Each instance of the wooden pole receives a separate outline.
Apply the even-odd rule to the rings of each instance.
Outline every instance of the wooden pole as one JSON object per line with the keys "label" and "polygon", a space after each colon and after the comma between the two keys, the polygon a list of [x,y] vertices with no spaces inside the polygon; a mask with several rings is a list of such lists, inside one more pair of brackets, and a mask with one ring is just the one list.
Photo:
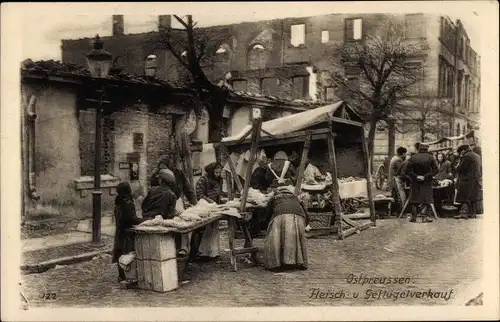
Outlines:
{"label": "wooden pole", "polygon": [[365,165],[365,173],[367,181],[367,188],[368,200],[370,212],[370,218],[373,223],[376,224],[376,217],[374,204],[372,192],[372,183],[371,168],[370,161],[371,159],[368,153],[364,132],[364,130],[361,126],[360,130],[362,142],[362,147]]}
{"label": "wooden pole", "polygon": [[253,128],[252,137],[252,144],[250,153],[250,157],[245,177],[244,187],[242,193],[240,209],[241,214],[246,212],[246,203],[248,196],[248,192],[250,185],[250,181],[254,164],[256,159],[256,156],[260,140],[260,138],[262,119],[260,118],[254,118],[252,124],[252,130]]}
{"label": "wooden pole", "polygon": [[296,176],[295,194],[298,195],[301,189],[303,175],[305,168],[305,163],[306,163],[309,152],[311,141],[311,135],[309,135],[305,141],[302,153],[301,160],[298,171],[297,178]]}
{"label": "wooden pole", "polygon": [[331,133],[329,135],[327,140],[328,146],[328,151],[331,169],[332,175],[332,183],[331,188],[333,208],[332,211],[336,221],[338,220],[339,229],[338,231],[340,239],[344,239],[343,224],[343,220],[342,209],[340,201],[338,180],[337,167],[334,141],[333,126],[330,124]]}
{"label": "wooden pole", "polygon": [[181,146],[183,151],[181,151],[184,160],[183,161],[186,170],[188,174],[188,179],[191,184],[194,185],[194,178],[192,164],[192,160],[190,146],[189,138],[187,133],[183,131],[181,134],[181,138],[182,142]]}
{"label": "wooden pole", "polygon": [[239,191],[243,191],[243,186],[237,173],[236,172],[235,166],[231,158],[231,156],[229,156],[228,161],[227,161],[231,171],[233,179],[235,182]]}

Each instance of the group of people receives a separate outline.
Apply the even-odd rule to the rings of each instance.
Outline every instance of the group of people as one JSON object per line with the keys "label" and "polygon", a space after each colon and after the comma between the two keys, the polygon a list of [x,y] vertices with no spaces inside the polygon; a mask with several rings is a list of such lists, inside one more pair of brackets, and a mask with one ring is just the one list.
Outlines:
{"label": "group of people", "polygon": [[[222,175],[223,167],[219,164],[214,162],[206,166],[204,175],[198,180],[194,188],[181,169],[177,169],[171,156],[161,159],[156,170],[151,177],[149,190],[141,204],[142,212],[142,217],[137,216],[132,189],[128,182],[123,182],[118,185],[114,212],[116,229],[112,260],[116,264],[121,256],[134,251],[134,236],[128,229],[146,220],[160,216],[166,219],[170,219],[181,214],[186,207],[196,205],[199,200],[204,199],[208,202],[221,204],[224,200],[222,188]],[[266,268],[273,270],[292,267],[307,268],[307,254],[305,234],[305,228],[309,222],[309,216],[306,209],[293,192],[291,186],[280,185],[274,188],[275,192],[267,207],[253,217],[260,218],[265,217],[269,223],[266,234],[264,255]],[[190,233],[175,235],[178,257],[193,260],[207,261],[217,259],[220,253],[220,243],[219,222],[217,221]],[[260,190],[268,190],[271,184],[265,186],[270,174],[266,170],[262,176],[263,180],[259,180],[261,170],[256,169],[252,178],[252,186]],[[118,263],[119,281],[125,281],[125,273]],[[265,169],[264,162],[260,161],[261,169]]]}
{"label": "group of people", "polygon": [[[400,146],[397,150],[397,155],[392,158],[389,165],[389,182],[393,195],[401,208],[404,204],[406,197],[403,187],[409,186],[410,190],[409,201],[411,208],[411,222],[416,222],[419,211],[426,222],[433,222],[432,217],[429,212],[429,207],[435,206],[435,200],[437,196],[437,209],[441,209],[443,202],[447,200],[459,206],[459,214],[454,218],[461,219],[475,218],[477,214],[482,212],[482,176],[481,151],[479,147],[472,148],[467,144],[460,145],[455,152],[447,155],[440,153],[434,155],[429,152],[429,146],[423,143],[416,143],[415,152],[408,154],[406,148]],[[445,189],[438,189],[436,195],[432,186],[439,186]]]}
{"label": "group of people", "polygon": [[[205,175],[200,178],[195,188],[189,181],[183,172],[175,167],[172,157],[169,156],[161,159],[156,170],[151,177],[149,190],[141,205],[142,211],[142,217],[137,216],[131,187],[128,182],[122,182],[117,187],[117,196],[115,200],[115,221],[116,229],[112,260],[117,263],[120,256],[132,252],[134,248],[133,234],[127,230],[146,220],[154,218],[159,215],[165,219],[170,219],[181,214],[185,208],[185,200],[188,205],[196,205],[201,198],[209,202],[219,203],[221,199],[221,179],[220,175],[222,168],[218,163],[212,163],[205,167]],[[196,231],[185,234],[176,234],[177,256],[182,258],[189,257],[194,260],[211,260],[219,257],[219,240],[218,221]],[[118,265],[120,282],[125,280],[125,274],[122,268]]]}

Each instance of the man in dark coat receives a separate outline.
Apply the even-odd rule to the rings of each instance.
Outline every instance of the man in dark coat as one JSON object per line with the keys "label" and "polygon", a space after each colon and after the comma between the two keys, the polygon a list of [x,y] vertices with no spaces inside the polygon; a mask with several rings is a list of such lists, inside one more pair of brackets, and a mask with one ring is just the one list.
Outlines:
{"label": "man in dark coat", "polygon": [[167,169],[161,169],[158,175],[160,185],[151,188],[142,203],[143,218],[152,219],[159,215],[166,219],[171,219],[176,216],[176,211],[175,207],[177,198],[172,189],[175,185],[175,177],[173,172]]}
{"label": "man in dark coat", "polygon": [[172,156],[166,156],[161,158],[158,164],[158,168],[153,174],[150,181],[151,186],[159,186],[159,172],[163,169],[168,169],[174,173],[175,177],[175,185],[171,188],[176,195],[178,199],[185,195],[191,205],[196,205],[197,201],[194,188],[192,184],[188,181],[184,173],[180,170],[176,168]]}
{"label": "man in dark coat", "polygon": [[464,144],[457,148],[457,152],[461,156],[456,169],[457,177],[456,190],[457,188],[456,202],[461,204],[460,213],[456,218],[461,218],[465,219],[470,218],[475,218],[478,210],[478,205],[482,199],[482,170],[481,159],[479,155],[470,149],[469,145]]}
{"label": "man in dark coat", "polygon": [[411,157],[404,171],[411,181],[410,192],[410,203],[412,206],[412,216],[410,222],[416,222],[417,214],[417,208],[420,204],[422,206],[421,213],[426,216],[426,222],[432,222],[432,217],[428,215],[428,206],[434,203],[432,184],[433,178],[439,171],[437,164],[433,157],[428,151],[428,145],[422,143],[417,145],[418,151],[415,155]]}

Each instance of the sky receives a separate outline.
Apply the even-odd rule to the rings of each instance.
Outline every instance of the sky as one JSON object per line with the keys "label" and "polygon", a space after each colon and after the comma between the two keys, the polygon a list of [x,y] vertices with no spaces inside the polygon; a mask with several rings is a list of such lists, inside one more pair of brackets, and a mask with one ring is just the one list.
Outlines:
{"label": "sky", "polygon": [[290,17],[296,17],[348,12],[368,13],[373,12],[398,12],[402,13],[421,12],[443,13],[453,19],[461,19],[471,40],[471,45],[478,52],[481,23],[480,13],[468,9],[459,2],[453,2],[453,7],[439,1],[437,2],[404,2],[404,6],[386,2],[365,2],[361,5],[355,2],[344,3],[340,2],[306,2],[274,3],[270,2],[260,3],[255,2],[225,3],[40,3],[25,3],[17,20],[21,23],[22,33],[22,59],[30,58],[34,60],[49,59],[59,60],[61,56],[61,39],[71,39],[87,37],[93,37],[97,33],[101,36],[111,35],[112,26],[111,21],[111,14],[125,14],[125,33],[136,33],[152,31],[156,29],[157,19],[158,14],[191,14],[199,26],[207,26]]}

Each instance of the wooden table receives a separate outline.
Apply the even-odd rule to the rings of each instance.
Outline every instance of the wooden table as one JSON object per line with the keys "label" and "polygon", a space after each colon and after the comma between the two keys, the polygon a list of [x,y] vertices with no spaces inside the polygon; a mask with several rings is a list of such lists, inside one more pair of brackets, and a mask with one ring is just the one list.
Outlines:
{"label": "wooden table", "polygon": [[[237,257],[248,253],[255,254],[252,258],[257,265],[256,257],[257,247],[253,247],[253,241],[249,232],[248,225],[252,213],[246,213],[239,218],[229,215],[221,214],[213,215],[208,219],[200,221],[189,227],[181,229],[172,227],[154,226],[145,226],[135,227],[130,230],[134,232],[138,281],[138,287],[141,289],[151,290],[159,292],[167,292],[179,288],[177,262],[177,252],[175,241],[174,233],[185,234],[196,230],[221,219],[228,219],[229,241],[232,271],[237,271],[236,261]],[[245,244],[243,248],[235,248],[234,243],[236,224],[239,224],[243,231],[245,238]]]}

